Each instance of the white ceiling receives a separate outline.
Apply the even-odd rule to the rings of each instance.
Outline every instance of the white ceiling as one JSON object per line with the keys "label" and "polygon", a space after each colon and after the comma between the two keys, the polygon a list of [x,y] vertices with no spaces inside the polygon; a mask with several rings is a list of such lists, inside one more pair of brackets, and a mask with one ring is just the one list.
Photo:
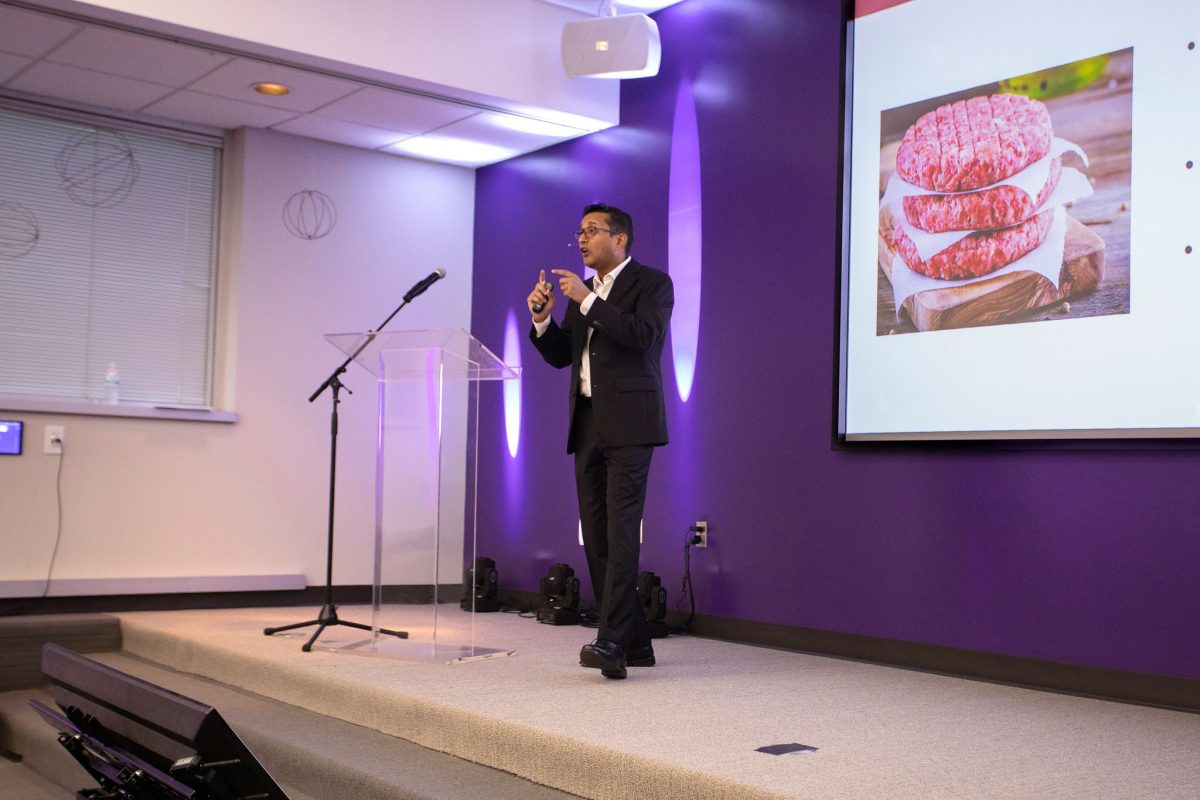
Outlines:
{"label": "white ceiling", "polygon": [[[318,70],[207,44],[135,30],[103,20],[0,0],[0,93],[23,99],[47,99],[102,110],[116,110],[131,116],[164,119],[212,129],[257,127],[364,148],[399,153],[422,159],[471,167],[491,163],[595,131],[604,126],[578,127],[538,118],[536,109],[510,109],[433,94],[423,87],[406,86],[403,75],[370,82],[332,70]],[[292,92],[275,98],[252,92],[249,85],[260,82],[284,83]],[[604,0],[544,0],[545,2],[595,14]],[[635,0],[618,4],[618,10],[653,10],[673,3]]]}

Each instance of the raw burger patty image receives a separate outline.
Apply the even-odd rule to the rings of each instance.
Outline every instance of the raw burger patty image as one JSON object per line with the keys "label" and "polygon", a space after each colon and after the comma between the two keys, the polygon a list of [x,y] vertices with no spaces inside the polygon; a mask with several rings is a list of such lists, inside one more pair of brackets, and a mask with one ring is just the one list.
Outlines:
{"label": "raw burger patty image", "polygon": [[972,192],[943,195],[911,195],[903,198],[903,211],[908,222],[918,229],[933,233],[985,229],[989,230],[1013,226],[1031,217],[1044,203],[1056,187],[1061,176],[1061,158],[1051,159],[1047,180],[1035,199],[1023,190],[1011,185],[999,186]]}
{"label": "raw burger patty image", "polygon": [[1022,95],[995,94],[990,96],[979,96],[941,106],[921,116],[906,132],[897,153],[897,171],[905,181],[932,191],[956,192],[980,189],[1009,177],[1047,155],[1053,134],[1049,115],[1043,103]]}
{"label": "raw burger patty image", "polygon": [[924,261],[920,259],[915,245],[900,226],[893,231],[893,243],[909,268],[914,271],[932,278],[955,280],[979,277],[993,272],[1025,255],[1041,244],[1050,229],[1053,219],[1053,209],[1049,209],[1014,227],[993,231],[982,231],[970,234]]}

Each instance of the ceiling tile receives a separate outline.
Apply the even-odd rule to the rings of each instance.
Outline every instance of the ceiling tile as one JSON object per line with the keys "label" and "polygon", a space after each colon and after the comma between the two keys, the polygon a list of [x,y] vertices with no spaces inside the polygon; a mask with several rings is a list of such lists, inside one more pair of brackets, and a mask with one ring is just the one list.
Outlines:
{"label": "ceiling tile", "polygon": [[0,51],[18,55],[40,57],[81,28],[80,24],[40,14],[6,6],[0,6]]}
{"label": "ceiling tile", "polygon": [[295,116],[294,112],[270,108],[250,103],[184,90],[174,93],[162,100],[142,109],[146,113],[173,119],[232,129],[244,126],[255,127],[270,127]]}
{"label": "ceiling tile", "polygon": [[[237,58],[187,87],[208,94],[238,100],[248,100],[271,107],[305,112],[314,110],[352,93],[360,87],[356,83],[315,73],[254,60]],[[270,97],[254,93],[250,85],[262,82],[282,83],[292,89],[288,95]]]}
{"label": "ceiling tile", "polygon": [[0,84],[5,82],[34,60],[31,58],[4,53],[0,53]]}
{"label": "ceiling tile", "polygon": [[59,63],[96,70],[110,74],[181,87],[230,60],[229,56],[217,54],[203,49],[160,39],[96,26],[88,26],[81,33],[48,54],[46,59]]}
{"label": "ceiling tile", "polygon": [[318,115],[354,123],[412,134],[424,132],[477,113],[475,109],[461,105],[372,87],[368,87],[320,109]]}
{"label": "ceiling tile", "polygon": [[399,133],[313,115],[304,115],[271,127],[275,130],[291,134],[335,142],[362,148],[379,149],[405,138],[409,134]]}
{"label": "ceiling tile", "polygon": [[113,76],[74,67],[42,61],[34,65],[7,84],[9,88],[24,92],[118,110],[135,111],[173,91],[170,87],[122,77]]}

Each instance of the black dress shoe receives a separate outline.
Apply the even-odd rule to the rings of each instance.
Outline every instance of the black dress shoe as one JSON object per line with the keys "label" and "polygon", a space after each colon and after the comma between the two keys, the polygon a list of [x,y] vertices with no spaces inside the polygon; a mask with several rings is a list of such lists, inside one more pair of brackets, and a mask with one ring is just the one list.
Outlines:
{"label": "black dress shoe", "polygon": [[580,653],[580,665],[585,667],[599,669],[604,677],[614,679],[622,679],[626,677],[626,657],[623,649],[617,643],[607,640],[599,639],[594,642],[584,646]]}
{"label": "black dress shoe", "polygon": [[638,648],[632,648],[628,651],[627,658],[627,667],[649,667],[654,666],[656,662],[652,645],[648,645]]}

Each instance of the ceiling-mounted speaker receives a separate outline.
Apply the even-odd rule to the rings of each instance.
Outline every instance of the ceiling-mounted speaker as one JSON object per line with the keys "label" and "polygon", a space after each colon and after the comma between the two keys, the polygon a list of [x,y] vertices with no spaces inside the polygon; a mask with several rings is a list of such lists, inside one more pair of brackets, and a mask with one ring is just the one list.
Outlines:
{"label": "ceiling-mounted speaker", "polygon": [[661,59],[661,48],[658,26],[654,20],[643,14],[626,14],[566,23],[563,29],[561,46],[564,69],[568,77],[632,78],[657,75]]}

